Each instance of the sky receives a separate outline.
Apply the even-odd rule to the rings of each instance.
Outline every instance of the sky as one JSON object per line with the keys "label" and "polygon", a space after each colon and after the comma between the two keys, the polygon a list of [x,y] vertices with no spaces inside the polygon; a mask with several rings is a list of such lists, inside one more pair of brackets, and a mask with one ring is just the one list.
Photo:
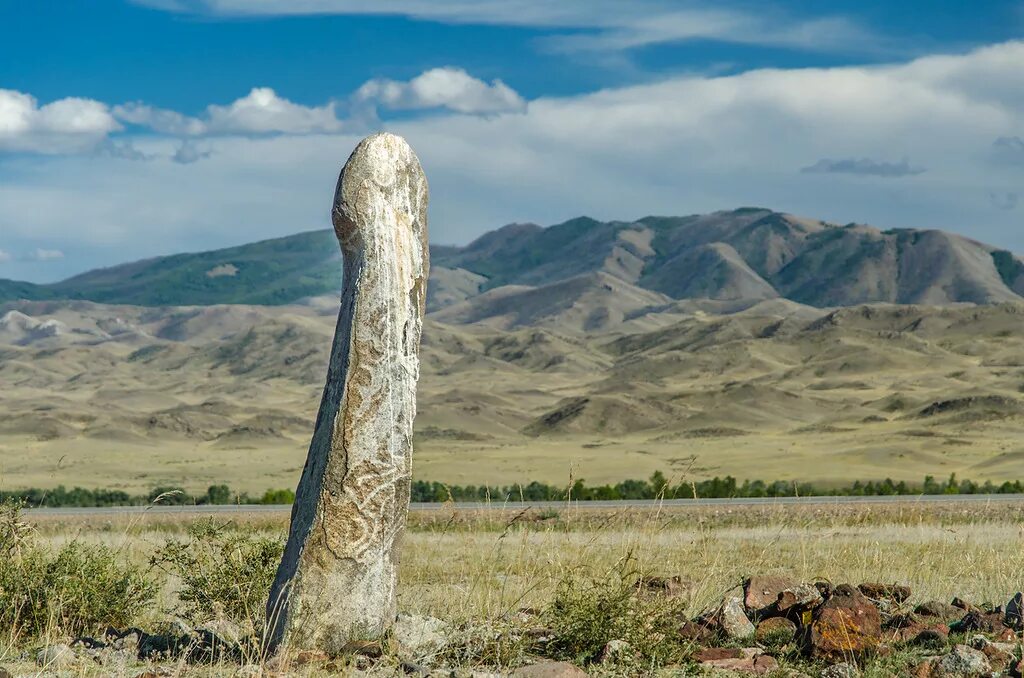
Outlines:
{"label": "sky", "polygon": [[48,283],[91,268],[182,251],[200,251],[326,227],[338,171],[360,138],[381,128],[404,135],[418,153],[431,184],[431,242],[457,245],[511,221],[553,224],[579,215],[623,220],[757,206],[843,223],[946,229],[1024,254],[1024,0],[949,1],[813,0],[372,0],[0,0],[0,277]]}

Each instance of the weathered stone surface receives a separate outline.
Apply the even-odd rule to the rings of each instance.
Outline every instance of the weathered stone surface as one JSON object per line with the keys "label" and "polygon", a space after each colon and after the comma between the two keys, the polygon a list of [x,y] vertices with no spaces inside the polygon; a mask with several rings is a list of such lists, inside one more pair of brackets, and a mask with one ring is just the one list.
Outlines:
{"label": "weathered stone surface", "polygon": [[778,576],[755,576],[747,579],[744,583],[744,604],[747,612],[756,617],[764,613],[770,607],[775,606],[781,592],[799,586],[799,582],[788,577]]}
{"label": "weathered stone surface", "polygon": [[761,621],[756,628],[755,637],[759,642],[768,639],[779,641],[788,642],[794,638],[797,630],[796,624],[788,618],[782,617],[771,617]]}
{"label": "weathered stone surface", "polygon": [[706,662],[727,659],[745,658],[743,650],[739,648],[712,647],[710,648],[701,648],[693,656],[694,661],[703,663]]}
{"label": "weathered stone surface", "polygon": [[737,673],[744,673],[756,675],[763,675],[778,669],[778,662],[771,656],[761,654],[751,657],[725,658],[704,660],[700,662],[702,667]]}
{"label": "weathered stone surface", "polygon": [[361,141],[345,165],[339,179],[331,217],[344,255],[344,280],[339,318],[321,405],[293,509],[288,543],[267,604],[271,644],[339,652],[349,640],[381,637],[396,618],[396,580],[399,542],[406,523],[411,481],[412,433],[419,368],[418,355],[429,265],[427,238],[428,186],[418,159],[405,141],[391,134],[378,134]]}
{"label": "weathered stone surface", "polygon": [[877,600],[890,600],[897,603],[905,602],[911,595],[911,590],[908,586],[893,584],[871,583],[862,583],[857,587],[861,592],[869,598]]}
{"label": "weathered stone surface", "polygon": [[588,678],[588,674],[572,664],[565,662],[543,662],[519,668],[512,674],[513,678]]}
{"label": "weathered stone surface", "polygon": [[938,660],[933,666],[931,676],[935,678],[967,678],[977,676],[985,676],[992,671],[991,665],[983,653],[963,645],[957,645],[952,651]]}
{"label": "weathered stone surface", "polygon": [[950,621],[962,617],[963,613],[962,609],[940,601],[928,601],[917,606],[914,611],[917,615],[934,617],[946,621]]}
{"label": "weathered stone surface", "polygon": [[418,661],[423,661],[434,656],[443,649],[447,642],[448,625],[437,618],[404,614],[399,615],[392,629],[392,636],[398,646],[400,653]]}
{"label": "weathered stone surface", "polygon": [[725,636],[731,639],[744,639],[753,636],[755,632],[755,628],[746,615],[740,597],[727,597],[722,603],[715,617],[721,631]]}
{"label": "weathered stone surface", "polygon": [[856,589],[847,585],[841,585],[836,587],[831,598],[826,601],[815,611],[808,638],[812,656],[816,658],[826,658],[841,659],[867,652],[877,647],[881,639],[881,624],[878,609]]}
{"label": "weathered stone surface", "polygon": [[785,589],[779,593],[776,605],[776,612],[788,614],[792,611],[809,610],[821,603],[823,599],[818,586],[807,584],[800,584]]}

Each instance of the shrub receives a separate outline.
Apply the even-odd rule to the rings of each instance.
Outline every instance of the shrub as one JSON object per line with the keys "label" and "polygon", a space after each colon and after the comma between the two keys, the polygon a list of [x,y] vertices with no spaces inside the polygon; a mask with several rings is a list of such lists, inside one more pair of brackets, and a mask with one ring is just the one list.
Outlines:
{"label": "shrub", "polygon": [[187,540],[168,539],[152,558],[153,565],[177,576],[183,582],[178,597],[185,607],[184,613],[195,621],[207,621],[212,618],[225,617],[242,623],[254,631],[263,628],[266,602],[284,547],[283,540],[246,534],[232,528],[231,523],[219,523],[211,518],[194,522],[189,528]]}
{"label": "shrub", "polygon": [[596,661],[607,644],[615,639],[629,644],[629,660],[639,668],[662,665],[684,661],[693,648],[679,637],[678,629],[685,612],[683,602],[669,597],[645,594],[638,591],[639,573],[620,566],[617,570],[597,577],[572,573],[561,579],[553,601],[545,612],[547,623],[553,632],[553,640],[547,645],[546,653],[553,658],[587,664]]}
{"label": "shrub", "polygon": [[3,506],[0,521],[0,628],[10,629],[12,637],[36,637],[47,632],[73,636],[105,625],[128,626],[152,603],[157,591],[157,585],[141,568],[121,561],[120,554],[106,546],[70,542],[55,553],[36,544],[27,525],[20,520],[21,504],[9,502]]}

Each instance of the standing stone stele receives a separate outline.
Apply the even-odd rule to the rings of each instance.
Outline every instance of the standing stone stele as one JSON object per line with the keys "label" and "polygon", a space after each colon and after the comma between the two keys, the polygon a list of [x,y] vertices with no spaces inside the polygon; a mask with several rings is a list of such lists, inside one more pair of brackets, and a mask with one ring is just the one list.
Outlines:
{"label": "standing stone stele", "polygon": [[427,220],[428,186],[419,162],[409,145],[399,136],[383,133],[367,137],[357,146],[340,173],[331,218],[343,252],[344,278],[339,317],[323,396],[307,458],[292,510],[289,539],[268,600],[268,643],[271,648],[313,649],[336,654],[350,640],[377,638],[390,627],[396,616],[396,586],[399,542],[405,528],[410,496],[413,421],[415,416],[420,341],[429,267]]}

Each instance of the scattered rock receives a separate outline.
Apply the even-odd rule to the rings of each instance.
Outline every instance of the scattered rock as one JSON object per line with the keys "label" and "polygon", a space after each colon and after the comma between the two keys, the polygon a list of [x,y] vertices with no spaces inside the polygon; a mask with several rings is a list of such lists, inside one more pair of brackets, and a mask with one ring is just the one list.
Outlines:
{"label": "scattered rock", "polygon": [[701,662],[701,665],[707,668],[716,669],[740,673],[747,673],[757,675],[762,675],[778,670],[778,663],[774,658],[768,655],[760,654],[753,657],[727,658],[706,660]]}
{"label": "scattered rock", "polygon": [[938,649],[945,646],[948,641],[949,631],[949,627],[943,624],[939,624],[919,631],[910,640],[914,645],[930,647]]}
{"label": "scattered rock", "polygon": [[958,597],[954,597],[951,603],[952,606],[968,612],[973,611],[980,611],[980,609],[972,604]]}
{"label": "scattered rock", "polygon": [[867,597],[876,600],[889,600],[898,604],[906,601],[911,595],[911,590],[908,586],[893,584],[869,583],[862,583],[858,587],[861,593]]}
{"label": "scattered rock", "polygon": [[821,678],[856,678],[860,673],[856,666],[847,662],[840,662],[825,668],[821,674]]}
{"label": "scattered rock", "polygon": [[528,666],[521,667],[512,674],[512,678],[589,678],[587,673],[572,664],[565,662],[542,662]]}
{"label": "scattered rock", "polygon": [[74,650],[66,644],[53,644],[45,647],[38,652],[35,659],[38,666],[50,669],[66,668],[74,664],[76,657]]}
{"label": "scattered rock", "polygon": [[801,584],[785,589],[779,593],[776,604],[776,610],[780,613],[787,614],[792,611],[809,610],[820,604],[823,600],[822,593],[817,585]]}
{"label": "scattered rock", "polygon": [[1007,626],[1019,630],[1024,628],[1024,592],[1017,592],[1008,602],[1005,607],[1004,620]]}
{"label": "scattered rock", "polygon": [[430,659],[443,649],[447,642],[448,625],[437,618],[400,613],[392,628],[392,637],[397,644],[400,651],[416,660]]}
{"label": "scattered rock", "polygon": [[1017,644],[993,642],[984,636],[980,635],[975,635],[970,639],[969,644],[971,648],[982,652],[993,666],[1005,667],[1010,663],[1013,654],[1017,648]]}
{"label": "scattered rock", "polygon": [[745,614],[741,599],[736,595],[725,599],[715,616],[722,633],[728,638],[736,640],[748,638],[754,635],[756,629]]}
{"label": "scattered rock", "polygon": [[743,586],[744,597],[743,601],[746,611],[756,618],[777,603],[780,593],[799,585],[799,583],[787,577],[779,576],[755,576],[747,579]]}
{"label": "scattered rock", "polygon": [[761,621],[756,627],[755,636],[757,640],[762,642],[768,639],[776,641],[787,642],[791,641],[795,636],[797,629],[796,623],[785,617],[771,617]]}
{"label": "scattered rock", "polygon": [[984,612],[976,608],[966,613],[961,620],[950,625],[952,631],[961,633],[978,632],[991,634],[998,640],[1014,640],[1016,635],[1014,630],[1004,625],[1002,613],[992,612]]}
{"label": "scattered rock", "polygon": [[946,621],[951,621],[959,618],[964,614],[962,609],[940,601],[928,601],[917,606],[914,610],[915,614],[922,616],[934,617]]}
{"label": "scattered rock", "polygon": [[744,658],[744,652],[739,648],[711,647],[713,648],[702,648],[694,654],[694,660],[700,663],[725,659]]}
{"label": "scattered rock", "polygon": [[810,653],[815,658],[826,658],[843,659],[872,650],[878,646],[881,638],[881,623],[878,609],[859,591],[848,585],[841,585],[836,587],[831,598],[827,600],[815,611],[809,634]]}
{"label": "scattered rock", "polygon": [[935,678],[954,678],[980,676],[985,676],[991,672],[992,668],[990,663],[983,653],[963,645],[957,645],[951,652],[937,660],[933,665],[931,676]]}

